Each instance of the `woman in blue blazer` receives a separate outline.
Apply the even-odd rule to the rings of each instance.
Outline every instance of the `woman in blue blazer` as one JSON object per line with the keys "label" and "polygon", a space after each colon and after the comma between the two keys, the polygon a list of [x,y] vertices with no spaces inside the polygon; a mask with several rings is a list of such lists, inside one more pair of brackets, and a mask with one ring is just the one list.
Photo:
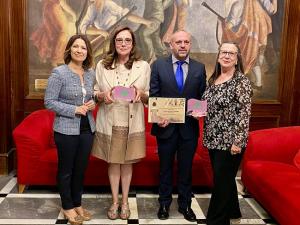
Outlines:
{"label": "woman in blue blazer", "polygon": [[95,128],[95,123],[91,111],[95,108],[95,104],[93,100],[93,86],[95,78],[95,72],[91,69],[93,61],[91,45],[85,35],[75,35],[70,38],[67,44],[64,55],[65,64],[54,68],[51,75],[48,80],[48,85],[46,90],[44,99],[45,107],[55,112],[56,114],[54,122],[54,137],[58,152],[58,165],[57,182],[61,199],[63,213],[70,223],[75,225],[82,224],[83,221],[91,219],[91,214],[81,206],[84,175],[91,150]]}

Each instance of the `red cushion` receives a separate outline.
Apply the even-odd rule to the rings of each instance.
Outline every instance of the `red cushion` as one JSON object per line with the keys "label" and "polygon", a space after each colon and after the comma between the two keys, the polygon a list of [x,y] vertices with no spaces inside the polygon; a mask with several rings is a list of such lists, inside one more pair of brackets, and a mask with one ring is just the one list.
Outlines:
{"label": "red cushion", "polygon": [[48,149],[41,155],[40,160],[43,162],[53,163],[57,163],[58,162],[57,149],[55,148],[50,148]]}
{"label": "red cushion", "polygon": [[298,169],[294,165],[279,162],[275,162],[258,160],[247,161],[244,166],[242,173],[242,180],[250,194],[264,206],[280,224],[297,225],[299,224],[299,220],[298,216],[300,213],[300,195],[299,197],[300,189],[300,174]]}
{"label": "red cushion", "polygon": [[294,159],[294,163],[297,167],[298,168],[300,169],[300,149],[299,149],[297,154],[295,155]]}

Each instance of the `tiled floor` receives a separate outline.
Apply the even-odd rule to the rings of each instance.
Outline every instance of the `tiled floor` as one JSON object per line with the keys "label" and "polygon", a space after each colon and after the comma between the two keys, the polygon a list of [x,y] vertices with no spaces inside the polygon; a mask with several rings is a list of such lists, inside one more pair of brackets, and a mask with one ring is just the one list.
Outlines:
{"label": "tiled floor", "polygon": [[[87,188],[83,197],[83,204],[89,211],[93,213],[93,220],[83,223],[86,224],[178,224],[205,224],[205,217],[207,210],[210,197],[210,194],[202,190],[195,188],[192,203],[192,207],[197,217],[197,222],[192,223],[185,220],[181,214],[177,212],[176,194],[174,194],[174,199],[170,209],[170,219],[162,221],[157,219],[156,214],[158,207],[156,188],[140,189],[142,188],[132,188],[130,195],[129,201],[131,212],[131,216],[129,220],[118,220],[112,221],[106,218],[106,213],[111,201],[108,188]],[[12,176],[0,176],[0,224],[66,224],[67,222],[62,216],[60,212],[60,200],[55,187],[30,187],[26,189],[23,194],[18,194],[17,191],[16,177]],[[274,220],[270,218],[266,212],[248,195],[239,195],[241,208],[243,217],[240,224],[277,224]],[[239,185],[241,180],[237,179]]]}

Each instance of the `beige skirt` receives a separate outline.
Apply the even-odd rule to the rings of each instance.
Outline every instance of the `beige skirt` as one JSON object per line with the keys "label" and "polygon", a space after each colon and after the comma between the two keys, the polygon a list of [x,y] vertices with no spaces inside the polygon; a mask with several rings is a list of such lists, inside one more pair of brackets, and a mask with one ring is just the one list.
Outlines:
{"label": "beige skirt", "polygon": [[96,132],[93,145],[92,151],[92,155],[99,158],[104,160],[109,163],[126,164],[134,163],[140,161],[141,158],[145,157],[145,136],[144,132],[130,136],[128,134],[128,127],[122,127],[112,126],[112,136],[105,135],[98,132]]}

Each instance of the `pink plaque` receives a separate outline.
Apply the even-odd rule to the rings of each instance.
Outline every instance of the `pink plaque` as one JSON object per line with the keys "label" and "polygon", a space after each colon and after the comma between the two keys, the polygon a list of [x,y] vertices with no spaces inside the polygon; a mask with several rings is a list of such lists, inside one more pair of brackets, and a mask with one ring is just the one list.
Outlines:
{"label": "pink plaque", "polygon": [[207,101],[205,100],[203,101],[195,99],[189,99],[187,103],[187,114],[190,115],[206,115],[207,111]]}
{"label": "pink plaque", "polygon": [[129,102],[134,100],[135,96],[135,90],[132,86],[132,88],[129,88],[121,86],[116,86],[113,91],[113,98],[117,100],[129,101],[127,102]]}

